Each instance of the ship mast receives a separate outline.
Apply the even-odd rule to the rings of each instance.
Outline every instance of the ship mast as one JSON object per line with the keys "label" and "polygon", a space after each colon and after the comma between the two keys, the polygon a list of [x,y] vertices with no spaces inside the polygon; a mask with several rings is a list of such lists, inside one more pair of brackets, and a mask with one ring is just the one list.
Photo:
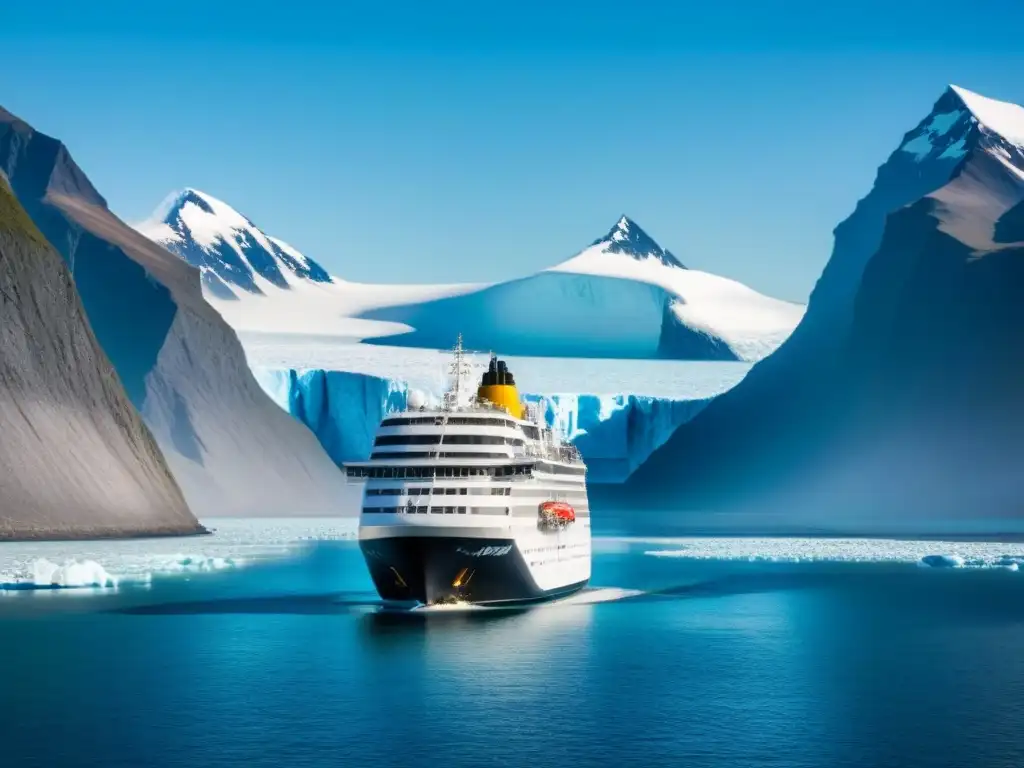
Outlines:
{"label": "ship mast", "polygon": [[462,388],[462,379],[471,374],[471,367],[465,356],[461,332],[459,333],[453,352],[453,360],[448,371],[455,377],[452,387],[446,395],[448,409],[458,408],[461,402]]}

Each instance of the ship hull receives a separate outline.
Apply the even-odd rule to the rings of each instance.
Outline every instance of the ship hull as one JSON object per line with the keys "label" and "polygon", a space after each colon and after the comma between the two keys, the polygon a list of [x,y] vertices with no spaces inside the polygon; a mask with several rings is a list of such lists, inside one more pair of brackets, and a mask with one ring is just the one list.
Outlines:
{"label": "ship hull", "polygon": [[417,536],[361,539],[360,546],[378,594],[385,600],[408,601],[431,604],[457,600],[476,604],[513,606],[540,602],[565,597],[582,589],[589,582],[587,578],[548,588],[539,587],[514,538],[498,538]]}

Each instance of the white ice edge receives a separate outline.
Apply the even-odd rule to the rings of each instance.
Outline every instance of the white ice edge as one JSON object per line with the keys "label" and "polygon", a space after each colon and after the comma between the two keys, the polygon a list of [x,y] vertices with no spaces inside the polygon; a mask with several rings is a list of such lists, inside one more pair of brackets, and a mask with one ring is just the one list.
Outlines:
{"label": "white ice edge", "polygon": [[935,541],[924,540],[778,538],[693,538],[634,539],[607,539],[608,543],[615,541],[659,546],[643,552],[651,557],[703,560],[722,560],[790,563],[813,562],[862,563],[907,563],[936,568],[996,568],[1016,570],[1024,563],[1024,543]]}
{"label": "white ice edge", "polygon": [[203,521],[215,532],[212,536],[189,539],[187,550],[180,538],[65,542],[13,542],[0,544],[0,594],[35,589],[112,588],[127,585],[147,585],[156,577],[206,574],[238,568],[269,559],[284,557],[310,543],[353,539],[356,533],[356,521],[343,519],[245,520],[223,519]]}

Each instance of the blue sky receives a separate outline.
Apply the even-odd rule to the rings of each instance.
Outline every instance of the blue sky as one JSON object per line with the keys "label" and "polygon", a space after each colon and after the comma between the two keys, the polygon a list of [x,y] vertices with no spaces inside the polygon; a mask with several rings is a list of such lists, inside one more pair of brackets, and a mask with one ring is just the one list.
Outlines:
{"label": "blue sky", "polygon": [[384,282],[494,280],[525,274],[569,257],[627,213],[686,264],[736,278],[772,295],[804,301],[828,256],[832,229],[869,189],[877,167],[952,81],[992,97],[1024,102],[1024,4],[1016,0],[861,2],[756,0],[710,3],[393,2],[389,3],[215,2],[170,5],[111,1],[6,6],[0,29],[0,104],[65,142],[118,214],[130,221],[142,219],[173,189],[191,185],[228,201],[265,230],[294,244],[345,279]]}

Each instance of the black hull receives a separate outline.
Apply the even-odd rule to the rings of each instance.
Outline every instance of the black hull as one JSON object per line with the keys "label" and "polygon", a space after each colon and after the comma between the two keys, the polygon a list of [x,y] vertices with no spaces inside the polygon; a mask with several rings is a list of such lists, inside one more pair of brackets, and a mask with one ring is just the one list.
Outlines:
{"label": "black hull", "polygon": [[524,605],[568,596],[586,586],[587,580],[550,590],[541,590],[532,578],[527,564],[511,539],[446,538],[442,537],[393,537],[361,540],[360,546],[378,593],[384,600],[430,604],[456,600],[479,604],[510,606]]}

